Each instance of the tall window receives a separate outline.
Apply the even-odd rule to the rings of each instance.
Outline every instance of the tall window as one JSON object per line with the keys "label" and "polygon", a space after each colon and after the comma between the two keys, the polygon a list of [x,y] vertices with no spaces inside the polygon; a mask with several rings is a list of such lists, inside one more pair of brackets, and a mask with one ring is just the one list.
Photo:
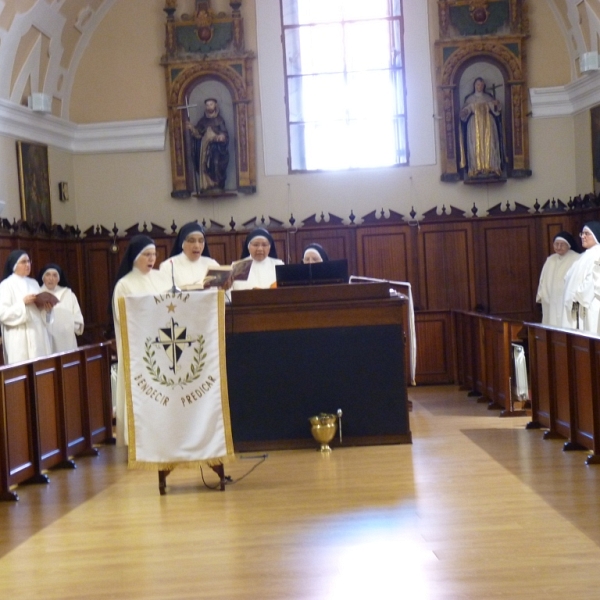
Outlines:
{"label": "tall window", "polygon": [[400,165],[408,163],[402,33],[403,35],[402,0],[281,0],[284,38],[291,171],[329,170]]}

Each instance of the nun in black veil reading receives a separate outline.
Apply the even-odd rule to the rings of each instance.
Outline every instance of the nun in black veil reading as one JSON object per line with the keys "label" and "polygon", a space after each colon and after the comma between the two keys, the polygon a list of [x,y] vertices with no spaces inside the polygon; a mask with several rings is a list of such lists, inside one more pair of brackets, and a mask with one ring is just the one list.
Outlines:
{"label": "nun in black veil reading", "polygon": [[204,227],[197,222],[191,222],[182,226],[178,234],[169,259],[161,263],[160,271],[171,286],[173,281],[177,287],[201,285],[207,274],[209,268],[219,266],[218,262],[210,257],[209,249],[206,240]]}
{"label": "nun in black veil reading", "polygon": [[237,280],[233,282],[233,290],[253,289],[257,288],[264,289],[272,287],[276,282],[276,273],[275,266],[284,264],[283,261],[277,258],[277,252],[273,238],[267,230],[263,228],[257,228],[249,233],[246,238],[242,252],[241,260],[245,260],[252,261],[248,279],[244,281]]}

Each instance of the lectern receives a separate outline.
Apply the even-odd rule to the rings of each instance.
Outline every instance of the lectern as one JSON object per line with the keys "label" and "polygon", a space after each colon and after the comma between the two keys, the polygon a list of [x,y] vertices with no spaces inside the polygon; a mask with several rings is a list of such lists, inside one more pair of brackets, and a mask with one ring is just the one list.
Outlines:
{"label": "lectern", "polygon": [[387,283],[363,283],[257,290],[234,291],[226,313],[228,383],[233,440],[236,451],[302,448],[314,447],[308,419],[315,414],[343,411],[344,445],[361,445],[411,443],[407,401],[404,353],[405,300],[390,296]]}

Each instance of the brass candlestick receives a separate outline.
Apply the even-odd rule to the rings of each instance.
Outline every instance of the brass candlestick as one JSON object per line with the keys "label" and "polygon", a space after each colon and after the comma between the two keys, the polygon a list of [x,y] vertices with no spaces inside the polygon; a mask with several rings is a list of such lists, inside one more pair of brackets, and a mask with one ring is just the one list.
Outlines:
{"label": "brass candlestick", "polygon": [[320,413],[322,414],[308,418],[311,424],[311,431],[314,438],[320,445],[319,452],[332,452],[329,443],[332,440],[336,433],[337,427],[337,416],[333,414]]}

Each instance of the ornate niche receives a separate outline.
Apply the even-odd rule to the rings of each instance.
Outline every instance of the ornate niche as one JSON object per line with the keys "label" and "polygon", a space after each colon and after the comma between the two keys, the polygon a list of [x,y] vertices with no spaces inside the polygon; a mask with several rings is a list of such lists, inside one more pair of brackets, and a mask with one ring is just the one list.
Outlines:
{"label": "ornate niche", "polygon": [[166,0],[166,52],[161,62],[166,72],[166,78],[173,189],[170,195],[175,198],[211,198],[253,193],[256,189],[255,143],[252,63],[255,54],[244,50],[243,22],[240,11],[241,0],[230,0],[231,14],[215,13],[211,8],[210,0],[195,0],[193,15],[183,14],[176,19],[177,0]]}
{"label": "ornate niche", "polygon": [[438,0],[440,38],[435,45],[438,110],[441,117],[439,130],[442,168],[441,180],[449,182],[480,183],[502,182],[509,178],[521,178],[530,176],[527,106],[526,42],[529,30],[525,0]]}

